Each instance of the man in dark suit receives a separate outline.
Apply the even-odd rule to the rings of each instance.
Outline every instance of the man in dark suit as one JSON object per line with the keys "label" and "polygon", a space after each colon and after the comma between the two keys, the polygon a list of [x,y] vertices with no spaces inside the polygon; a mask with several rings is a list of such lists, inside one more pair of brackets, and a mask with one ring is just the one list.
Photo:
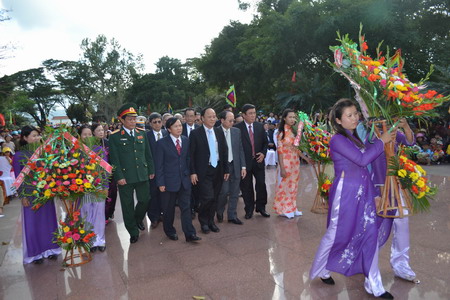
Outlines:
{"label": "man in dark suit", "polygon": [[[143,220],[148,209],[149,197],[149,179],[154,179],[154,168],[152,155],[148,141],[145,132],[136,128],[137,107],[132,103],[122,105],[118,112],[118,117],[122,124],[122,129],[116,131],[111,134],[109,139],[110,151],[110,158],[111,162],[114,167],[114,177],[118,185],[118,187],[125,226],[130,235],[130,243],[134,243],[138,241],[139,235],[139,230],[145,230]],[[134,192],[136,192],[137,203],[136,208],[134,205]]]}
{"label": "man in dark suit", "polygon": [[276,151],[276,146],[274,140],[274,128],[273,124],[269,123],[265,123],[264,125],[264,129],[268,140],[268,150],[272,149],[272,150]]}
{"label": "man in dark suit", "polygon": [[[154,161],[154,165],[156,165],[155,156],[156,151],[157,147],[157,141],[168,135],[168,132],[164,129],[162,129],[162,119],[160,114],[155,112],[149,116],[149,122],[151,129],[147,133],[147,137],[153,157]],[[151,197],[149,206],[147,214],[151,222],[151,228],[154,229],[156,228],[161,220],[162,207],[161,206],[161,197],[160,192],[156,183],[156,178],[150,180],[150,193]]]}
{"label": "man in dark suit", "polygon": [[237,217],[237,204],[239,196],[240,180],[246,176],[246,166],[245,157],[241,137],[241,131],[238,129],[233,127],[234,123],[234,113],[225,110],[218,115],[222,125],[219,128],[223,129],[228,148],[228,162],[230,174],[228,181],[224,181],[218,198],[217,217],[220,224],[223,220],[223,214],[228,201],[228,207],[227,212],[228,222],[239,225],[243,224],[241,220]]}
{"label": "man in dark suit", "polygon": [[169,118],[166,123],[166,127],[170,134],[157,142],[156,155],[156,179],[157,185],[161,193],[161,197],[164,215],[163,223],[164,231],[168,238],[172,240],[179,240],[173,225],[176,201],[178,198],[178,205],[181,211],[181,216],[182,228],[187,242],[195,242],[202,239],[197,237],[195,229],[192,223],[190,212],[190,194],[191,190],[190,171],[190,166],[189,139],[181,135],[182,129],[181,121],[176,118]]}
{"label": "man in dark suit", "polygon": [[190,164],[191,174],[191,181],[193,185],[198,185],[199,191],[199,200],[200,204],[199,209],[198,218],[201,225],[202,232],[206,234],[211,231],[216,232],[221,231],[214,222],[214,218],[217,207],[217,201],[223,180],[227,181],[229,176],[228,155],[228,150],[223,130],[214,126],[216,119],[216,114],[212,108],[206,108],[202,110],[201,115],[203,126],[193,130],[190,136],[190,150],[191,160]]}
{"label": "man in dark suit", "polygon": [[[241,180],[241,184],[240,185],[245,205],[245,209],[246,213],[245,218],[248,219],[252,218],[254,209],[264,217],[270,217],[270,215],[266,212],[265,207],[267,203],[267,193],[265,181],[265,164],[264,159],[267,152],[268,140],[262,124],[256,121],[256,109],[254,105],[250,104],[245,104],[241,110],[244,121],[236,125],[237,128],[241,130],[242,140],[246,161],[247,176]],[[256,191],[256,202],[253,185],[253,177],[255,177],[256,183],[255,187]]]}
{"label": "man in dark suit", "polygon": [[187,108],[184,113],[185,123],[182,125],[183,127],[182,135],[188,137],[189,139],[190,133],[190,132],[196,128],[200,127],[200,125],[196,124],[195,121],[195,110],[192,108]]}
{"label": "man in dark suit", "polygon": [[[185,123],[183,124],[183,128],[182,135],[187,137],[189,138],[191,132],[195,129],[201,126],[195,123],[196,116],[196,111],[192,108],[187,108],[184,113]],[[197,186],[192,186],[191,193],[190,203],[191,213],[191,218],[195,220],[195,210],[197,209],[198,205],[198,190]]]}

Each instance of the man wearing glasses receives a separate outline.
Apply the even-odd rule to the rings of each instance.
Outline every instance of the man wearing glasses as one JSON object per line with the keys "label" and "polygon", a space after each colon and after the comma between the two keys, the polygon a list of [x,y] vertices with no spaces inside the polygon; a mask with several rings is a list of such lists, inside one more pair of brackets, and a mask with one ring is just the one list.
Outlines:
{"label": "man wearing glasses", "polygon": [[[151,222],[151,228],[154,229],[157,227],[161,220],[162,209],[161,205],[160,192],[156,183],[156,178],[150,180],[150,193],[151,197],[149,206],[147,214]],[[149,122],[151,129],[147,133],[147,138],[154,159],[156,151],[157,141],[168,135],[168,131],[162,128],[162,118],[160,114],[155,112],[149,116]]]}

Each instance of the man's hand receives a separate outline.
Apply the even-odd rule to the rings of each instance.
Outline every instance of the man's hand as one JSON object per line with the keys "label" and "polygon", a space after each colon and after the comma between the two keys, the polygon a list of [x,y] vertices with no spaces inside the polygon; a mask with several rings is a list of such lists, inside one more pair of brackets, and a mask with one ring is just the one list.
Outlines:
{"label": "man's hand", "polygon": [[246,169],[242,169],[241,172],[241,178],[244,179],[246,175],[247,174]]}
{"label": "man's hand", "polygon": [[126,185],[127,183],[125,179],[121,179],[117,181],[117,184],[120,185]]}
{"label": "man's hand", "polygon": [[29,202],[28,198],[24,197],[23,199],[22,197],[22,205],[25,207],[29,207],[30,205],[30,200]]}
{"label": "man's hand", "polygon": [[198,181],[198,179],[197,174],[193,174],[189,177],[191,178],[191,183],[194,185],[196,185]]}
{"label": "man's hand", "polygon": [[150,174],[149,177],[149,179],[153,179],[155,176],[155,174]]}
{"label": "man's hand", "polygon": [[160,186],[159,188],[160,192],[165,192],[165,186]]}
{"label": "man's hand", "polygon": [[225,173],[224,176],[224,181],[228,181],[230,173],[229,175],[229,173]]}
{"label": "man's hand", "polygon": [[263,153],[260,152],[256,154],[256,159],[258,163],[260,163],[264,161],[264,157],[265,157]]}

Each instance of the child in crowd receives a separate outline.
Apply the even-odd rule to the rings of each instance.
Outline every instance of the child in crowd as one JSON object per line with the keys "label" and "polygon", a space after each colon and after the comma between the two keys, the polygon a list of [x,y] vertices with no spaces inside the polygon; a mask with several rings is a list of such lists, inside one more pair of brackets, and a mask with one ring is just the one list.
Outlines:
{"label": "child in crowd", "polygon": [[417,159],[419,164],[423,164],[430,165],[431,163],[431,159],[433,155],[433,153],[430,149],[430,145],[428,143],[424,143],[421,150],[417,155]]}

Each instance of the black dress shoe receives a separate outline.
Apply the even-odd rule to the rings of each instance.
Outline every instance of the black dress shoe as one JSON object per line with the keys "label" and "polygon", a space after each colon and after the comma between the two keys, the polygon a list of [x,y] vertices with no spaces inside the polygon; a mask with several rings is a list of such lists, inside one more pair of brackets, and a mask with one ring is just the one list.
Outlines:
{"label": "black dress shoe", "polygon": [[256,212],[261,214],[262,216],[267,218],[270,217],[270,213],[269,215],[265,210],[256,210]]}
{"label": "black dress shoe", "polygon": [[330,285],[335,285],[335,282],[332,277],[328,277],[330,278],[327,278],[323,279],[325,278],[320,278],[323,283]]}
{"label": "black dress shoe", "polygon": [[210,232],[210,227],[207,225],[202,225],[201,227],[201,231],[205,234],[211,233]]}
{"label": "black dress shoe", "polygon": [[389,299],[394,299],[394,296],[388,292],[386,290],[386,292],[376,298]]}
{"label": "black dress shoe", "polygon": [[98,249],[100,252],[104,252],[106,249],[106,245],[104,246],[99,246]]}
{"label": "black dress shoe", "polygon": [[42,264],[43,263],[43,259],[41,257],[40,259],[35,260],[34,259],[33,264]]}
{"label": "black dress shoe", "polygon": [[50,256],[49,254],[48,259],[55,260],[57,259],[57,255],[53,254],[51,255]]}
{"label": "black dress shoe", "polygon": [[137,223],[137,228],[138,226],[139,230],[144,231],[145,229],[144,223],[142,221]]}
{"label": "black dress shoe", "polygon": [[91,247],[90,250],[91,254],[92,253],[97,251],[97,247]]}
{"label": "black dress shoe", "polygon": [[217,219],[219,223],[222,223],[223,221],[223,214],[221,214],[217,213]]}
{"label": "black dress shoe", "polygon": [[171,240],[176,241],[178,240],[178,235],[176,234],[171,234],[169,235],[166,236]]}
{"label": "black dress shoe", "polygon": [[150,225],[151,229],[156,229],[158,226],[160,221],[158,220],[154,221],[151,221],[151,227]]}
{"label": "black dress shoe", "polygon": [[218,232],[220,232],[220,229],[214,224],[210,225],[209,226],[210,230],[217,233]]}
{"label": "black dress shoe", "polygon": [[245,215],[245,219],[251,219],[253,215],[252,213],[246,213]]}
{"label": "black dress shoe", "polygon": [[243,223],[240,219],[236,218],[235,219],[231,219],[227,221],[230,223],[231,223],[239,225],[243,225]]}
{"label": "black dress shoe", "polygon": [[138,241],[139,237],[140,236],[131,236],[130,239],[130,243],[136,243]]}
{"label": "black dress shoe", "polygon": [[186,242],[196,242],[201,240],[202,239],[194,234],[193,235],[186,237]]}

